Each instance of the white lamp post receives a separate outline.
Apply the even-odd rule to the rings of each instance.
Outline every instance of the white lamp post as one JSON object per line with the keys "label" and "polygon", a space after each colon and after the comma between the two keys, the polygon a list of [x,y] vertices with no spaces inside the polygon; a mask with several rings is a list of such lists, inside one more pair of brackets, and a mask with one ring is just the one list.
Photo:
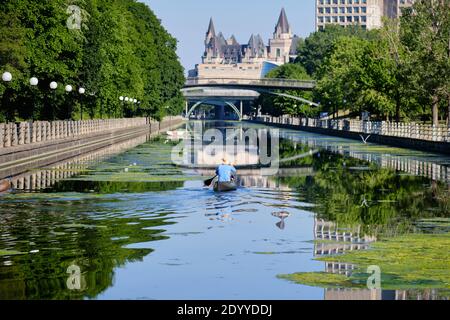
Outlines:
{"label": "white lamp post", "polygon": [[56,94],[56,90],[58,86],[57,82],[54,81],[50,83],[50,88],[53,92],[53,96],[52,109],[52,120],[55,120],[55,110],[54,105],[56,102],[56,97],[55,99]]}
{"label": "white lamp post", "polygon": [[[67,85],[65,86],[65,90],[67,93],[71,93],[73,91],[73,87],[71,85]],[[70,115],[72,112],[72,108],[70,105]],[[72,101],[70,99],[69,103],[71,104]]]}
{"label": "white lamp post", "polygon": [[[30,78],[29,82],[32,87],[36,87],[37,86],[39,82],[37,78],[35,77],[31,77],[33,78]],[[34,109],[36,109],[35,99],[34,94],[35,93],[34,90],[32,90],[33,98]]]}
{"label": "white lamp post", "polygon": [[2,75],[2,79],[4,82],[8,82],[12,81],[12,74],[9,72],[4,72]]}
{"label": "white lamp post", "polygon": [[82,99],[83,101],[83,96],[85,93],[85,89],[82,87],[80,87],[78,91],[80,95],[80,106],[81,120],[83,120],[83,106]]}
{"label": "white lamp post", "polygon": [[30,78],[30,82],[29,80],[31,86],[37,86],[39,82],[39,80],[35,77]]}

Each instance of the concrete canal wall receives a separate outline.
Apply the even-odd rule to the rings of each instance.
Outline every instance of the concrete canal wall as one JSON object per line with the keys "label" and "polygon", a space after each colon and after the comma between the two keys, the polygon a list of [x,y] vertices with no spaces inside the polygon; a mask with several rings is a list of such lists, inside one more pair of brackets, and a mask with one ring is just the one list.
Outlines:
{"label": "concrete canal wall", "polygon": [[427,125],[412,123],[401,123],[373,122],[353,120],[323,120],[302,118],[286,117],[275,117],[263,116],[248,121],[253,122],[276,126],[276,127],[293,129],[315,133],[352,139],[362,141],[362,137],[367,138],[367,143],[375,143],[438,153],[446,154],[450,155],[450,130],[447,126],[434,127]]}
{"label": "concrete canal wall", "polygon": [[32,169],[58,162],[135,138],[141,135],[150,134],[156,135],[163,131],[180,125],[184,120],[180,117],[166,117],[160,122],[147,118],[76,121],[66,121],[0,124],[0,180],[9,177],[14,176]]}

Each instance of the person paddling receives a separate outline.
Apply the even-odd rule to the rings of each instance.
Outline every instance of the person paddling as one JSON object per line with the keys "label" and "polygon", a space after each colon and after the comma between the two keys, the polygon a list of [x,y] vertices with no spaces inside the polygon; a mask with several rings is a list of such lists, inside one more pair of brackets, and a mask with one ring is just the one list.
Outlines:
{"label": "person paddling", "polygon": [[222,163],[216,170],[216,174],[218,178],[218,182],[221,183],[233,182],[235,179],[237,171],[235,167],[229,164],[226,159],[222,159]]}

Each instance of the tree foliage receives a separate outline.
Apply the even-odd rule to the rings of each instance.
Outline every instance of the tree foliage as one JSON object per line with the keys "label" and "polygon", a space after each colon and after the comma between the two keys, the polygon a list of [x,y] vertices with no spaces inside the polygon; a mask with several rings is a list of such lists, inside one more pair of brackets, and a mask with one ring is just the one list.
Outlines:
{"label": "tree foliage", "polygon": [[[277,116],[284,114],[301,115],[308,116],[313,114],[314,112],[309,104],[300,101],[296,101],[291,98],[266,94],[262,94],[259,100],[259,103],[262,107],[262,111]],[[301,65],[295,64],[285,64],[270,71],[265,78],[284,79],[309,80],[310,78],[305,69]],[[293,96],[302,98],[311,101],[313,97],[311,92],[301,92],[293,90],[286,90],[277,93],[282,93]]]}
{"label": "tree foliage", "polygon": [[308,73],[312,76],[316,75],[325,59],[334,49],[334,43],[342,37],[347,37],[349,36],[361,38],[368,38],[372,35],[364,29],[358,26],[350,26],[346,28],[336,25],[328,25],[324,29],[312,34],[303,41],[299,43],[297,51],[298,56],[296,63],[303,65]]}
{"label": "tree foliage", "polygon": [[447,105],[450,118],[450,0],[417,0],[413,7],[405,11],[401,21],[401,37],[402,43],[410,58],[411,62],[414,66],[413,72],[417,75],[417,79],[412,84],[417,92],[419,94],[427,100],[428,104],[432,106],[432,113],[433,123],[437,124],[439,120],[439,110],[440,106]]}
{"label": "tree foliage", "polygon": [[401,19],[385,19],[383,29],[368,31],[359,28],[343,28],[339,26],[328,26],[323,30],[314,33],[299,45],[297,63],[303,66],[318,82],[314,97],[321,103],[323,111],[334,111],[338,109],[351,110],[355,116],[362,111],[368,111],[377,118],[404,120],[432,120],[436,126],[447,113],[447,120],[450,116],[450,0],[417,0],[412,7],[404,10]]}
{"label": "tree foliage", "polygon": [[[184,83],[183,69],[176,54],[177,42],[162,26],[160,22],[148,6],[133,0],[76,0],[69,3],[65,0],[42,1],[20,0],[7,0],[2,3],[0,15],[0,71],[10,71],[13,75],[13,82],[0,84],[1,103],[0,108],[0,120],[41,119],[80,119],[82,106],[85,115],[94,118],[147,115],[159,118],[169,113],[174,114],[182,110],[182,99],[180,89]],[[120,96],[135,98],[141,101],[141,105],[124,103],[118,100]],[[29,79],[34,76],[39,79],[39,86],[35,89],[29,85]],[[49,90],[49,83],[56,80],[58,87],[56,91]],[[74,91],[69,94],[63,90],[68,83],[74,87]],[[82,96],[77,93],[80,87],[86,88],[86,94]],[[74,22],[79,22],[75,28],[68,28]],[[74,5],[81,10],[75,11],[69,5]]]}

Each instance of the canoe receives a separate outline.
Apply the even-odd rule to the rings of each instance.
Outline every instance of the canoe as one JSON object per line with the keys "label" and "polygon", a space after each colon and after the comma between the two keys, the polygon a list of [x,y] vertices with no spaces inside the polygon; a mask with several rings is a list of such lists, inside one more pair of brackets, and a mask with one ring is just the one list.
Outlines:
{"label": "canoe", "polygon": [[214,185],[214,191],[217,192],[223,192],[236,191],[237,189],[237,184],[234,182],[216,182]]}

